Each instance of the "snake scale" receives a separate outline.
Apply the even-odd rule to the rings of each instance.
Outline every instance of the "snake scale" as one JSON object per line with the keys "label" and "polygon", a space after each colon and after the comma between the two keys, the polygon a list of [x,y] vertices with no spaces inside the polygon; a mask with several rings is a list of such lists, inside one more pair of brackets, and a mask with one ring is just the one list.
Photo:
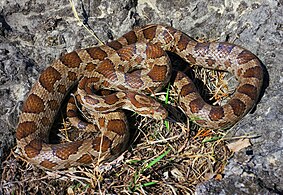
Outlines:
{"label": "snake scale", "polygon": [[[239,83],[234,93],[226,104],[222,106],[213,106],[206,103],[199,94],[192,81],[182,72],[178,72],[173,84],[178,94],[178,103],[189,118],[193,116],[199,118],[195,122],[201,126],[212,128],[227,128],[239,121],[254,105],[258,99],[262,84],[263,76],[263,70],[260,62],[256,56],[249,51],[239,46],[225,42],[214,42],[202,43],[196,41],[182,32],[171,27],[162,25],[148,25],[132,30],[116,40],[101,46],[77,50],[66,54],[56,60],[44,70],[28,95],[23,105],[16,134],[17,143],[23,157],[32,163],[42,168],[54,170],[96,162],[100,159],[112,159],[125,149],[129,137],[128,126],[125,114],[121,109],[129,109],[141,115],[152,117],[159,120],[167,118],[167,112],[160,103],[147,95],[161,90],[168,82],[171,76],[172,68],[166,51],[173,52],[192,65],[197,65],[205,68],[231,72]],[[70,98],[67,108],[67,115],[75,126],[80,129],[92,131],[97,133],[96,138],[57,144],[49,144],[49,133],[62,102],[72,87],[77,85],[77,90],[74,97]],[[87,116],[91,116],[89,123],[78,118],[79,110],[77,105],[81,105],[81,111]],[[95,92],[102,91],[98,96]],[[115,92],[108,92],[115,89]]]}

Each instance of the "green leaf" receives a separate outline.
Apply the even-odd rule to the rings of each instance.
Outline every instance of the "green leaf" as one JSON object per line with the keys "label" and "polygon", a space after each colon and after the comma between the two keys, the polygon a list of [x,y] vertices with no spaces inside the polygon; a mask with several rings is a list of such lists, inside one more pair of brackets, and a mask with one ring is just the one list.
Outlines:
{"label": "green leaf", "polygon": [[[168,83],[167,92],[166,90],[165,104],[168,104],[169,100],[169,95],[170,83]],[[169,122],[170,121],[164,121],[164,123],[166,127],[167,131],[168,130],[170,129]]]}
{"label": "green leaf", "polygon": [[154,165],[164,157],[172,150],[170,149],[169,149],[162,154],[153,160],[147,165],[143,171],[144,171],[150,168]]}
{"label": "green leaf", "polygon": [[202,143],[211,142],[218,140],[224,137],[222,136],[216,136],[214,137],[208,138],[203,140]]}
{"label": "green leaf", "polygon": [[149,182],[141,185],[145,187],[157,184],[159,182]]}

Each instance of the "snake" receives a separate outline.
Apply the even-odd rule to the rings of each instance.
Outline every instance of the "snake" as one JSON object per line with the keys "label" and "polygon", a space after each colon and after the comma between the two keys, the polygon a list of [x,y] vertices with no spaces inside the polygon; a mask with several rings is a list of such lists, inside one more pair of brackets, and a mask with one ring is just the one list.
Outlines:
{"label": "snake", "polygon": [[[224,105],[211,105],[204,101],[193,82],[184,72],[178,70],[172,84],[178,95],[177,100],[185,115],[189,118],[194,117],[194,122],[200,126],[215,129],[231,127],[246,115],[255,105],[258,100],[263,81],[263,69],[260,61],[255,54],[240,46],[226,42],[199,42],[179,30],[169,26],[157,24],[152,24],[141,27],[137,27],[117,39],[103,45],[80,49],[65,54],[55,61],[42,72],[30,91],[22,107],[16,132],[17,145],[21,155],[30,163],[43,169],[52,170],[65,169],[72,166],[85,165],[104,160],[115,159],[120,153],[126,149],[129,138],[129,127],[124,109],[130,110],[140,115],[153,118],[157,120],[164,120],[169,116],[162,103],[154,98],[154,94],[166,86],[172,75],[172,67],[168,53],[174,53],[191,65],[214,70],[229,72],[237,79],[238,84],[230,98]],[[73,96],[69,97],[66,113],[72,124],[79,129],[94,132],[94,138],[90,138],[62,143],[51,144],[49,138],[50,131],[52,131],[54,121],[62,104],[66,99],[71,90],[74,90]],[[77,116],[82,113],[84,119]]]}

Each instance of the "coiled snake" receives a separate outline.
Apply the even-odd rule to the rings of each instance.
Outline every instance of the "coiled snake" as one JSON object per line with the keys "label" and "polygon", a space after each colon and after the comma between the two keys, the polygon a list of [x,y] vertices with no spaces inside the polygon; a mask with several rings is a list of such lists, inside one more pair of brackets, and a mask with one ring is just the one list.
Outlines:
{"label": "coiled snake", "polygon": [[[105,45],[78,50],[64,55],[53,63],[43,71],[38,80],[34,85],[23,105],[16,134],[17,142],[23,156],[30,162],[46,169],[59,169],[82,164],[88,164],[101,158],[106,159],[112,158],[124,150],[129,136],[128,127],[125,115],[121,108],[131,110],[141,115],[148,116],[158,119],[166,119],[167,113],[160,103],[144,94],[157,92],[167,83],[171,75],[172,68],[168,57],[165,51],[174,52],[190,64],[197,65],[210,69],[227,71],[234,74],[239,84],[229,101],[224,106],[213,106],[206,103],[200,96],[191,80],[183,72],[178,72],[173,85],[179,95],[178,100],[180,105],[188,117],[195,116],[200,119],[195,122],[202,126],[213,128],[226,128],[236,123],[253,107],[258,98],[262,86],[263,72],[260,62],[254,54],[244,48],[225,42],[218,42],[201,43],[194,40],[182,32],[171,27],[160,25],[148,25],[128,32],[120,38]],[[68,91],[79,82],[75,98],[71,98],[68,104],[67,115],[76,126],[81,129],[95,128],[91,131],[99,132],[95,138],[59,144],[49,144],[48,136],[58,110]],[[76,102],[82,105],[82,112],[93,117],[90,125],[77,118],[78,110]],[[92,93],[101,89],[117,91],[113,93],[106,92],[100,96]]]}

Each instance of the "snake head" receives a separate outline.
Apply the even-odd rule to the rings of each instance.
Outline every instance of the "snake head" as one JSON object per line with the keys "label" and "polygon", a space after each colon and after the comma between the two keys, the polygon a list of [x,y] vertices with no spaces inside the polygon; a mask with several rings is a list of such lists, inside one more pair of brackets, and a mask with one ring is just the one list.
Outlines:
{"label": "snake head", "polygon": [[167,118],[168,114],[167,110],[161,105],[160,105],[157,109],[153,110],[153,114],[152,117],[158,120],[163,120]]}
{"label": "snake head", "polygon": [[158,106],[155,106],[147,107],[147,110],[142,110],[138,111],[138,114],[144,116],[156,119],[157,120],[163,120],[167,118],[168,114],[166,110],[163,106],[158,103]]}
{"label": "snake head", "polygon": [[124,105],[123,108],[126,109],[133,111],[139,114],[140,115],[156,119],[157,120],[161,120],[167,118],[168,113],[167,112],[165,108],[157,101],[151,97],[147,96],[143,94],[140,94],[136,92],[127,92],[126,97],[127,95],[127,104]]}

